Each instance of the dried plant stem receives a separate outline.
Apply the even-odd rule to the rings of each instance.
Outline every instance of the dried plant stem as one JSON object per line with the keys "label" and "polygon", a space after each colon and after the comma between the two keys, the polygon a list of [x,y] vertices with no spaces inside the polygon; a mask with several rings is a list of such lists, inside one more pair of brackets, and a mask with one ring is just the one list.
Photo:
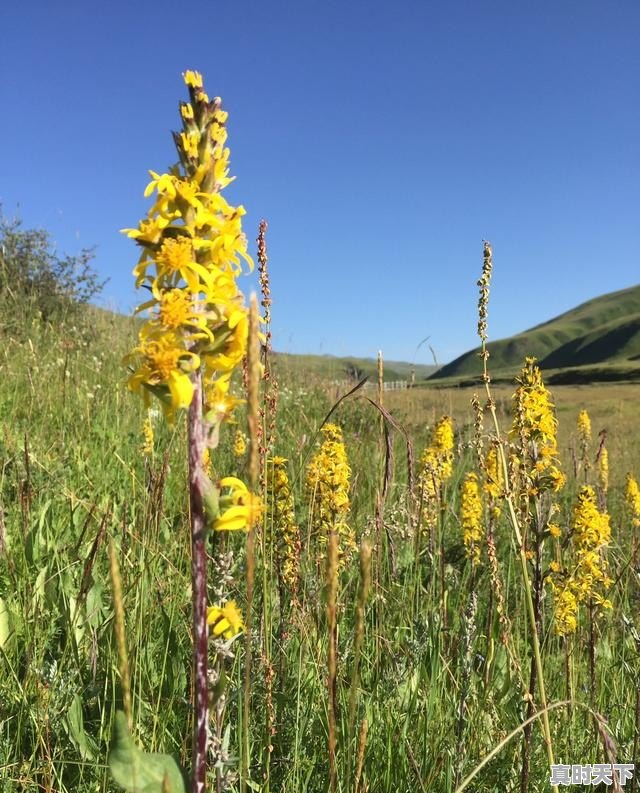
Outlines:
{"label": "dried plant stem", "polygon": [[364,612],[370,584],[372,547],[369,540],[363,540],[360,551],[360,579],[356,605],[354,637],[354,652],[352,674],[349,695],[349,716],[348,720],[349,736],[349,747],[351,745],[355,723],[357,692],[359,677],[359,665],[364,635]]}
{"label": "dried plant stem", "polygon": [[[250,525],[248,530],[246,556],[246,595],[247,599],[245,625],[245,659],[243,689],[243,717],[242,721],[243,745],[241,783],[241,792],[246,792],[249,774],[250,758],[251,679],[252,661],[251,632],[252,628],[252,609],[255,581],[255,526]],[[258,402],[259,380],[258,318],[257,299],[254,293],[251,297],[249,320],[249,338],[247,352],[248,383],[247,394],[249,441],[249,462],[248,469],[250,485],[254,492],[258,480],[259,460],[259,414]]]}
{"label": "dried plant stem", "polygon": [[[640,761],[638,750],[640,745],[640,686],[636,686],[636,695],[634,719],[634,732],[632,761],[637,769]],[[636,773],[632,779],[631,793],[637,793],[638,785]]]}
{"label": "dried plant stem", "polygon": [[192,758],[192,793],[204,793],[206,782],[207,739],[208,729],[208,665],[207,584],[206,523],[204,507],[204,482],[203,461],[205,446],[205,434],[202,405],[202,374],[199,369],[193,376],[194,392],[188,415],[188,438],[189,478],[192,566],[193,630],[194,640],[193,663],[194,685],[194,732]]}
{"label": "dried plant stem", "polygon": [[360,787],[360,782],[362,775],[364,756],[368,731],[368,722],[365,718],[361,723],[360,727],[358,743],[358,750],[356,771],[354,789],[354,793],[359,793]]}
{"label": "dried plant stem", "polygon": [[[489,283],[492,266],[492,253],[490,244],[485,241],[483,275],[479,282],[481,290],[480,305],[480,318],[478,330],[481,341],[481,356],[483,363],[483,381],[487,398],[487,406],[490,412],[498,448],[505,486],[504,498],[514,533],[520,561],[530,633],[530,638],[535,667],[535,672],[539,687],[543,733],[546,746],[548,761],[550,766],[554,764],[554,759],[540,646],[537,625],[536,613],[534,605],[525,546],[514,502],[514,498],[509,477],[508,465],[503,443],[494,399],[491,393],[487,361],[489,356],[487,348],[486,323],[486,311],[488,300]],[[557,793],[558,785],[552,785],[553,790]]]}
{"label": "dried plant stem", "polygon": [[124,610],[122,591],[122,583],[116,549],[112,539],[109,544],[110,577],[112,584],[116,641],[119,661],[119,670],[122,690],[123,706],[130,732],[133,726],[132,717],[132,709],[130,687],[130,675],[126,642]]}
{"label": "dried plant stem", "polygon": [[588,611],[589,625],[589,661],[590,683],[590,687],[589,691],[591,707],[595,707],[596,677],[596,665],[595,642],[595,626],[594,613],[593,598],[590,598]]}
{"label": "dried plant stem", "polygon": [[338,534],[337,530],[331,530],[328,537],[327,560],[327,598],[328,662],[327,688],[328,696],[328,741],[330,780],[330,793],[337,791],[336,744],[337,698],[336,680],[337,676],[337,600],[338,578]]}

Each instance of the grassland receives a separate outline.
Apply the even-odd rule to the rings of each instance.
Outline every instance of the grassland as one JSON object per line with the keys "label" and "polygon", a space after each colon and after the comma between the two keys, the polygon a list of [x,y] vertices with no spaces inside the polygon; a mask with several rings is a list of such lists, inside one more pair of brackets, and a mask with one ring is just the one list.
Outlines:
{"label": "grassland", "polygon": [[[122,706],[122,683],[114,636],[114,608],[106,548],[112,538],[120,559],[133,704],[134,738],[145,750],[171,753],[186,769],[190,763],[191,693],[190,551],[186,494],[184,428],[157,424],[154,454],[145,458],[141,451],[144,410],[125,388],[120,358],[132,344],[134,324],[100,311],[84,322],[50,328],[25,314],[22,331],[2,340],[0,395],[0,791],[53,791],[81,793],[117,790],[106,768],[114,715]],[[475,467],[473,389],[456,387],[384,392],[384,406],[395,420],[385,447],[380,414],[362,391],[341,403],[331,418],[342,428],[352,473],[350,522],[359,544],[367,537],[375,544],[369,596],[359,596],[358,554],[341,572],[338,583],[337,678],[337,789],[343,791],[452,793],[494,751],[467,789],[482,793],[522,789],[522,725],[526,718],[531,654],[524,593],[512,531],[504,509],[493,530],[509,629],[501,625],[485,548],[478,569],[466,560],[461,528],[460,485],[466,472]],[[280,593],[271,545],[279,530],[266,519],[260,534],[255,597],[248,757],[241,742],[244,652],[242,639],[233,644],[227,670],[227,700],[221,716],[228,728],[229,771],[236,773],[245,757],[250,790],[312,793],[329,790],[326,582],[304,485],[306,464],[318,446],[317,430],[341,392],[321,372],[281,370],[273,452],[286,457],[302,540],[300,589],[295,605]],[[559,451],[568,482],[558,497],[563,540],[570,547],[571,509],[579,485],[596,481],[597,434],[604,429],[611,467],[606,503],[612,519],[610,610],[591,620],[583,608],[576,633],[567,640],[555,634],[552,593],[542,590],[540,635],[555,757],[562,763],[639,761],[640,603],[637,532],[623,494],[626,471],[640,472],[637,410],[640,387],[629,383],[554,387],[559,423]],[[455,419],[454,469],[439,495],[438,524],[429,535],[420,532],[410,487],[431,428],[445,413]],[[232,552],[232,594],[246,613],[246,536],[235,533],[211,545],[212,562],[223,552]],[[535,722],[527,761],[529,791],[548,790],[549,767],[541,731]],[[243,474],[245,461],[233,455],[233,430],[224,434],[213,464],[218,475]],[[580,456],[575,418],[586,407],[594,425],[588,470]],[[513,386],[497,385],[493,393],[502,430],[511,427]],[[364,608],[363,633],[358,651],[358,603]],[[493,430],[486,416],[482,439],[486,445]],[[392,477],[384,498],[385,461]],[[544,545],[545,570],[552,547]],[[407,439],[414,455],[408,469]],[[228,789],[241,790],[231,775]]]}

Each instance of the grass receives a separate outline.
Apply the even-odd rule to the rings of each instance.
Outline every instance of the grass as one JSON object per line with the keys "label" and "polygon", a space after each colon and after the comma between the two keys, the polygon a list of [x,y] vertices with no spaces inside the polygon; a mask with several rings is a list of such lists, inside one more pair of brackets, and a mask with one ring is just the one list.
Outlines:
{"label": "grass", "polygon": [[[284,380],[295,379],[302,379],[310,374],[325,381],[334,380],[338,381],[368,377],[375,380],[377,373],[377,360],[365,358],[349,357],[337,357],[326,355],[296,355],[284,353],[276,353],[274,357],[274,366],[280,378]],[[416,380],[426,379],[438,369],[435,365],[417,364],[395,361],[385,361],[386,380],[391,381],[410,380],[412,371],[414,371]]]}
{"label": "grass", "polygon": [[[191,690],[190,545],[186,494],[185,428],[169,429],[157,422],[155,454],[146,461],[141,454],[143,409],[125,389],[120,357],[130,348],[135,324],[104,312],[92,312],[85,322],[50,329],[25,317],[24,337],[4,338],[1,356],[0,529],[0,791],[115,791],[106,763],[116,709],[122,708],[108,553],[109,540],[115,541],[122,577],[135,739],[146,750],[171,753],[184,768],[190,764]],[[382,439],[380,415],[362,391],[342,402],[331,418],[342,427],[352,472],[350,521],[360,542],[369,537],[374,544],[370,590],[364,600],[357,555],[338,576],[336,598],[336,790],[383,793],[414,790],[450,793],[493,751],[500,747],[467,788],[478,793],[519,790],[522,746],[530,656],[525,602],[511,531],[503,513],[495,528],[499,568],[510,625],[504,644],[485,550],[477,571],[466,561],[460,526],[459,486],[465,472],[475,467],[472,389],[458,387],[384,392],[384,405],[396,422],[388,448]],[[305,465],[317,447],[317,430],[335,401],[336,387],[319,373],[303,378],[292,368],[280,371],[275,452],[287,457],[302,545],[300,594],[296,607],[280,595],[272,546],[259,538],[253,618],[248,770],[251,790],[325,793],[329,784],[327,669],[328,634],[324,579],[304,488]],[[606,762],[602,738],[588,709],[606,718],[618,762],[634,761],[640,736],[636,702],[639,674],[637,539],[622,493],[626,471],[640,472],[637,420],[638,384],[611,384],[554,387],[559,423],[559,448],[568,483],[560,497],[562,527],[566,537],[574,494],[584,478],[575,430],[578,411],[588,408],[595,435],[605,429],[611,469],[608,503],[614,535],[609,553],[612,609],[595,622],[596,689],[591,693],[589,623],[584,613],[571,643],[555,635],[550,591],[542,598],[542,654],[556,763]],[[444,487],[437,528],[416,545],[415,504],[410,500],[407,437],[416,460],[429,439],[428,430],[444,414],[455,417],[454,473]],[[230,771],[241,768],[244,648],[242,640],[233,644],[227,672],[225,713]],[[245,537],[217,537],[211,555],[232,552],[232,594],[245,610]],[[529,764],[530,790],[548,790],[549,768],[540,729],[534,723]],[[245,462],[232,454],[233,431],[224,434],[214,462],[218,475],[243,474]],[[502,429],[510,427],[512,386],[497,385],[493,392]],[[385,449],[393,451],[385,499]],[[567,679],[567,647],[570,651],[572,693]],[[573,693],[574,706],[559,705]]]}

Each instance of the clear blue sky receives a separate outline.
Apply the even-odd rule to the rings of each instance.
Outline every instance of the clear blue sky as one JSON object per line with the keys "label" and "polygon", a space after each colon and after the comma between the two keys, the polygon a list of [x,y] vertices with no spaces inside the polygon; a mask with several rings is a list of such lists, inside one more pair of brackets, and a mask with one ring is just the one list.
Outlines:
{"label": "clear blue sky", "polygon": [[[27,227],[47,227],[62,253],[97,245],[96,268],[110,280],[103,301],[127,313],[138,303],[131,274],[138,252],[117,230],[136,225],[146,210],[147,169],[163,170],[176,160],[169,131],[179,127],[177,102],[186,96],[180,74],[189,67],[203,72],[209,95],[221,95],[229,116],[229,139],[236,182],[227,190],[228,199],[247,207],[245,231],[253,241],[260,217],[268,219],[275,348],[293,352],[372,355],[381,347],[388,359],[412,359],[417,343],[426,336],[443,362],[476,345],[476,282],[481,266],[483,237],[494,247],[494,277],[488,330],[494,339],[525,329],[596,295],[640,282],[640,4],[637,0],[443,1],[321,0],[169,3],[164,0],[30,0],[3,4],[0,13],[0,197],[7,215],[19,213]],[[431,361],[425,344],[416,360]]]}

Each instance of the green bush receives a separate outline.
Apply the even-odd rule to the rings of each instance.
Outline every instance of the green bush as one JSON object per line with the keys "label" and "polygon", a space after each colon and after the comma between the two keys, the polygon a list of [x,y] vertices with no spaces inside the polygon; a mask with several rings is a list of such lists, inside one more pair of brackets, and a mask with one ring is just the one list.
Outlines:
{"label": "green bush", "polygon": [[59,256],[56,252],[49,232],[43,229],[23,229],[20,219],[9,220],[5,217],[0,206],[0,332],[18,334],[36,318],[45,323],[52,323],[73,318],[79,310],[102,290],[107,281],[100,281],[97,274],[90,265],[94,255],[94,249],[82,249],[80,254]]}

